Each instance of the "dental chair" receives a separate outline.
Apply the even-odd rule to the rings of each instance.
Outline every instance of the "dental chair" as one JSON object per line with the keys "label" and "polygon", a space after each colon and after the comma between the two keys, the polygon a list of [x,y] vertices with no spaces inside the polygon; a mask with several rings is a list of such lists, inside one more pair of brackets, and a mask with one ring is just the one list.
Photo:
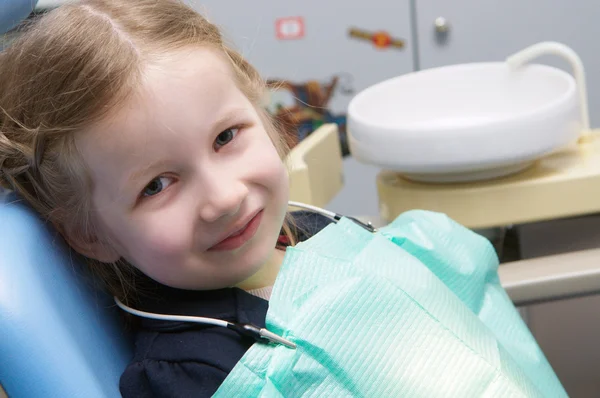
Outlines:
{"label": "dental chair", "polygon": [[[132,355],[131,338],[125,331],[111,298],[94,287],[86,273],[84,263],[68,249],[58,234],[13,194],[3,196],[0,192],[0,383],[10,398],[65,397],[105,398],[119,396],[118,381],[121,373]],[[586,251],[511,263],[501,266],[500,274],[503,285],[516,304],[530,304],[595,293],[600,285],[600,250]],[[342,163],[337,126],[324,125],[295,147],[286,160],[290,170],[290,199],[319,206],[326,205],[342,188]]]}
{"label": "dental chair", "polygon": [[[131,338],[121,323],[117,310],[109,296],[94,287],[85,271],[85,265],[64,243],[54,229],[42,220],[13,194],[0,194],[0,383],[10,398],[67,397],[103,398],[119,396],[118,381],[121,373],[132,355]],[[591,250],[505,264],[500,267],[500,278],[509,295],[517,305],[545,302],[576,296],[598,293],[600,284],[600,250]],[[342,188],[342,161],[337,126],[324,125],[295,147],[287,158],[290,175],[290,199],[324,207]]]}
{"label": "dental chair", "polygon": [[94,287],[85,272],[85,266],[65,245],[59,235],[32,210],[10,193],[0,205],[0,382],[9,397],[118,397],[118,378],[132,355],[131,340],[120,323],[117,311],[109,297]]}
{"label": "dental chair", "polygon": [[22,22],[34,9],[38,1],[39,0],[2,0],[0,3],[0,34],[8,31],[12,29]]}

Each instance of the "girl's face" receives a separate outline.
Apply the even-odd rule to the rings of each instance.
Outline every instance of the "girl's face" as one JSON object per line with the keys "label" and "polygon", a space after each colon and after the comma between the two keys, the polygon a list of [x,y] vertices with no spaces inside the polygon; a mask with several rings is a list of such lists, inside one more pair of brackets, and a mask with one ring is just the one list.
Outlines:
{"label": "girl's face", "polygon": [[208,49],[196,49],[188,52],[181,52],[146,67],[141,90],[113,116],[76,137],[76,143],[90,171],[93,184],[92,199],[99,228],[99,240],[88,255],[108,263],[122,257],[153,279],[169,286],[187,289],[213,289],[236,285],[255,274],[272,256],[287,207],[288,193],[288,177],[282,162],[256,110],[236,85],[231,68],[217,53]]}

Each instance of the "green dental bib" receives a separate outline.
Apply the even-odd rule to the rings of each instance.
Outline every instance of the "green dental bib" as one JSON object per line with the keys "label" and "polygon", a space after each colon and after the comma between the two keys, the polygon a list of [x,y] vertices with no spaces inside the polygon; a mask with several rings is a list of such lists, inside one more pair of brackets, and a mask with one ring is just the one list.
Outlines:
{"label": "green dental bib", "polygon": [[467,397],[567,397],[565,392],[537,344],[499,283],[496,254],[488,241],[440,214],[414,211],[401,215],[390,225],[373,235],[346,218],[328,227],[309,240],[289,249],[274,287],[267,316],[267,328],[297,344],[296,350],[277,345],[254,344],[231,372],[214,396],[219,397]]}

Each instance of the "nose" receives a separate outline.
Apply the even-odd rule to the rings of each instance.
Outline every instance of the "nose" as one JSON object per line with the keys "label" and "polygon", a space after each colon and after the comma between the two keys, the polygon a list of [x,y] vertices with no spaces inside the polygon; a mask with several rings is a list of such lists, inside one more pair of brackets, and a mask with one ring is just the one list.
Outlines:
{"label": "nose", "polygon": [[249,192],[248,188],[244,182],[232,176],[227,177],[222,173],[208,173],[209,175],[203,178],[204,183],[202,187],[199,214],[200,218],[207,223],[212,223],[224,217],[232,216],[238,213]]}

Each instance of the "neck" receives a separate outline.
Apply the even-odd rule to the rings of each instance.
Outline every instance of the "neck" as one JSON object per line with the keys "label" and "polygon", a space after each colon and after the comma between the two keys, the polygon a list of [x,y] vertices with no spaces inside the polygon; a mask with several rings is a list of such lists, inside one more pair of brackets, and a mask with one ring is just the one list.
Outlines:
{"label": "neck", "polygon": [[269,259],[256,273],[246,280],[235,286],[247,291],[258,289],[270,286],[274,284],[284,259],[285,253],[284,251],[278,249],[274,249],[272,254]]}

